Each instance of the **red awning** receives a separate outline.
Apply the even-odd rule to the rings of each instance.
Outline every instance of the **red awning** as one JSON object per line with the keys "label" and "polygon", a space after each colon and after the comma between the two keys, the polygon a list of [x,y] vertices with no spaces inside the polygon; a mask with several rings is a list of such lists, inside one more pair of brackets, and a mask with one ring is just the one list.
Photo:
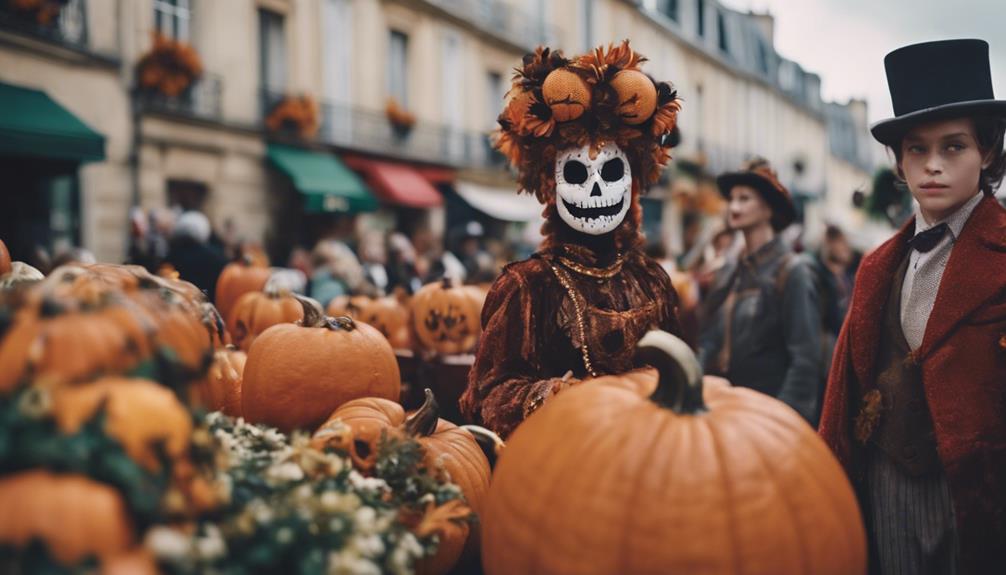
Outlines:
{"label": "red awning", "polygon": [[428,208],[442,205],[443,199],[441,195],[421,173],[414,167],[404,164],[369,159],[356,156],[346,156],[342,158],[348,166],[363,173],[368,184],[382,202],[414,208]]}

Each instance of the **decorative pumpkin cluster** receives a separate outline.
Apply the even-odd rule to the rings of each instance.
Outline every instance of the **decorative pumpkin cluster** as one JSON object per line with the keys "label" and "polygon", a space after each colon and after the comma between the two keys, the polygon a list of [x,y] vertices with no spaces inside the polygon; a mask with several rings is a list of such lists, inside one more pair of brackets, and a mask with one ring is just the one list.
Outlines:
{"label": "decorative pumpkin cluster", "polygon": [[634,173],[647,183],[655,182],[661,169],[670,160],[669,149],[665,142],[675,128],[681,100],[669,82],[656,82],[638,68],[645,58],[632,50],[627,39],[617,46],[599,47],[592,52],[568,60],[561,52],[542,47],[524,57],[523,66],[517,69],[508,96],[508,103],[498,119],[500,125],[496,145],[519,171],[519,182],[523,191],[532,192],[543,205],[554,198],[554,163],[557,152],[569,147],[581,147],[590,143],[613,142],[628,155]]}
{"label": "decorative pumpkin cluster", "polygon": [[[478,533],[469,524],[488,488],[489,464],[474,434],[439,418],[431,396],[417,414],[408,419],[398,403],[400,380],[393,348],[378,330],[350,317],[326,317],[317,301],[275,289],[276,275],[250,258],[228,265],[217,284],[217,297],[248,355],[230,345],[224,320],[195,285],[153,275],[138,266],[74,265],[58,268],[47,276],[20,273],[0,242],[0,324],[0,571],[49,572],[59,568],[94,567],[154,573],[155,566],[179,574],[209,569],[270,571],[296,564],[307,570],[444,574],[460,562],[478,561]],[[408,311],[391,298],[367,302],[366,318],[383,323],[392,334],[408,328]],[[200,407],[291,430],[317,431],[313,437],[284,434],[217,413],[204,421]]]}

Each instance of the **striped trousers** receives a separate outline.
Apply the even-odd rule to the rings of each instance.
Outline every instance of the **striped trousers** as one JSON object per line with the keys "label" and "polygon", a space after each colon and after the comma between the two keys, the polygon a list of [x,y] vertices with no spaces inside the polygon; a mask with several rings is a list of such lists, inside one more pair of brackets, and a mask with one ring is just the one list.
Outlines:
{"label": "striped trousers", "polygon": [[875,447],[870,450],[867,464],[865,514],[868,519],[873,561],[870,571],[871,575],[953,575],[957,573],[958,546],[954,512],[949,486],[943,473],[917,477],[912,477],[899,468],[882,450]]}

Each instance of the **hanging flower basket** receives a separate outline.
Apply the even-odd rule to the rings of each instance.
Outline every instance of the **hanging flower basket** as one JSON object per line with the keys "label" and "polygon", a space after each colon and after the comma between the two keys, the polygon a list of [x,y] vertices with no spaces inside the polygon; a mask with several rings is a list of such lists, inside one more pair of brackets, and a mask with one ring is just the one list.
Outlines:
{"label": "hanging flower basket", "polygon": [[402,108],[395,99],[389,99],[386,106],[386,114],[393,130],[397,136],[402,138],[407,137],[416,123],[415,115]]}
{"label": "hanging flower basket", "polygon": [[271,133],[293,135],[302,139],[313,139],[319,130],[319,106],[315,99],[307,94],[300,96],[288,96],[274,106],[265,121],[266,127]]}
{"label": "hanging flower basket", "polygon": [[203,72],[202,62],[198,54],[189,44],[166,37],[155,32],[152,48],[137,63],[137,79],[139,87],[145,91],[156,92],[168,97],[178,97],[191,87],[201,76]]}

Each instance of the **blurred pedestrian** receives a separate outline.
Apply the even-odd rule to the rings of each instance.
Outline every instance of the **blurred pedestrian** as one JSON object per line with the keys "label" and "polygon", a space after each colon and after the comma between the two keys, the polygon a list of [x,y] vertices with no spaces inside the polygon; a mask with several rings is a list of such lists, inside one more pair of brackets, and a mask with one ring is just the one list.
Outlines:
{"label": "blurred pedestrian", "polygon": [[466,223],[458,234],[458,242],[455,254],[465,269],[465,283],[480,283],[491,282],[495,279],[496,273],[493,257],[484,249],[483,242],[485,234],[482,224],[474,220]]}
{"label": "blurred pedestrian", "polygon": [[171,265],[181,278],[194,284],[206,293],[211,300],[214,296],[217,279],[228,261],[224,254],[210,245],[209,241],[212,231],[210,221],[203,213],[196,211],[188,211],[181,214],[175,222],[167,254],[164,261]]}
{"label": "blurred pedestrian", "polygon": [[741,171],[723,174],[717,179],[721,192],[729,200],[728,224],[744,236],[744,248],[738,258],[731,259],[719,272],[711,290],[703,304],[699,356],[707,372],[727,377],[734,385],[748,387],[778,398],[813,423],[821,384],[821,322],[812,261],[793,253],[778,234],[796,218],[796,210],[788,192],[764,159],[751,160]]}
{"label": "blurred pedestrian", "polygon": [[376,295],[376,290],[366,282],[363,268],[356,255],[344,242],[333,239],[320,240],[312,252],[313,273],[310,279],[310,296],[325,305],[336,297],[343,295]]}
{"label": "blurred pedestrian", "polygon": [[377,293],[384,295],[390,293],[389,276],[386,266],[387,260],[387,250],[385,244],[385,232],[378,230],[368,230],[362,235],[358,250],[366,281],[372,285]]}
{"label": "blurred pedestrian", "polygon": [[422,286],[421,275],[417,266],[417,254],[415,249],[408,237],[401,233],[395,232],[388,237],[388,250],[389,254],[387,267],[389,278],[389,293],[397,287],[403,287],[409,295],[415,293]]}

